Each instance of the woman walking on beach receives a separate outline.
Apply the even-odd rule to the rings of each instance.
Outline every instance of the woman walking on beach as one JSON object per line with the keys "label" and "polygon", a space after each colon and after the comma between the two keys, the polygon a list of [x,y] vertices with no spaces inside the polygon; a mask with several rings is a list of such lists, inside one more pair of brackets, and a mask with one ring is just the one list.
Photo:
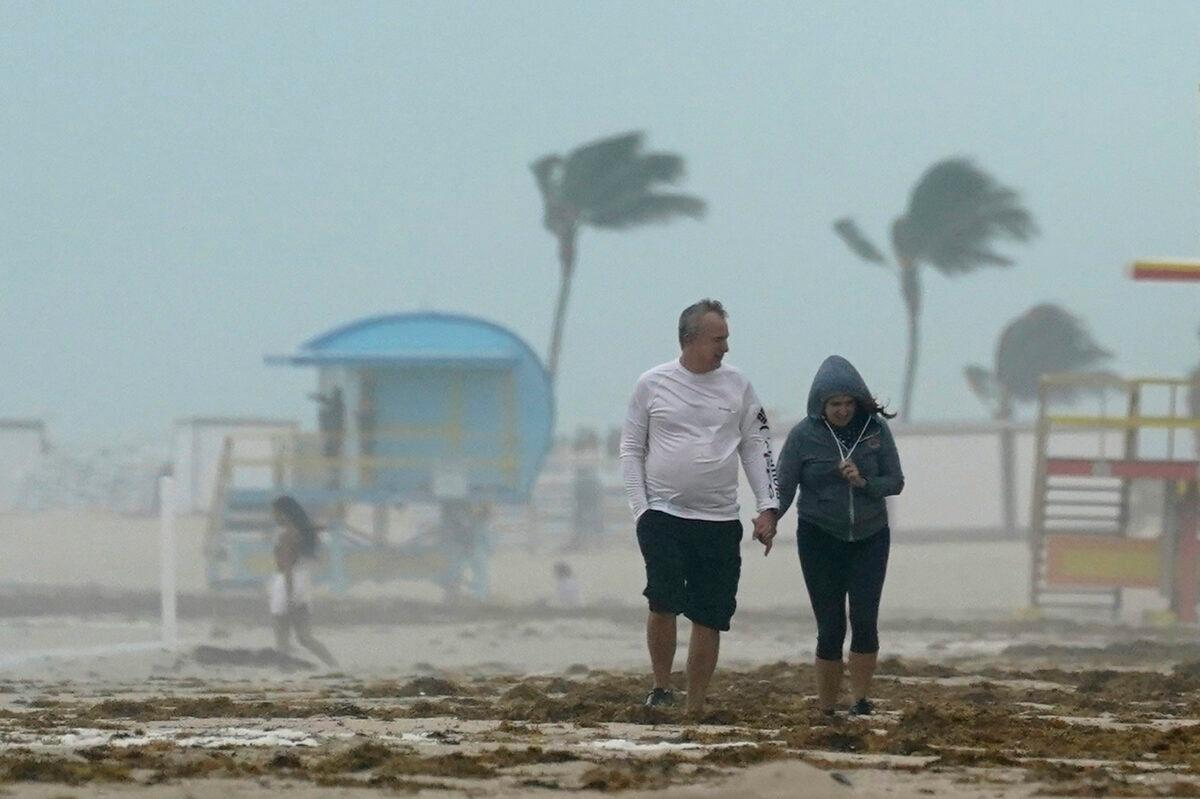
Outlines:
{"label": "woman walking on beach", "polygon": [[868,694],[879,647],[877,622],[890,545],[885,497],[902,492],[904,479],[895,443],[885,419],[894,418],[874,399],[858,371],[845,359],[837,355],[826,358],[817,372],[809,394],[806,417],[791,430],[781,453],[778,473],[780,516],[787,509],[799,487],[797,540],[802,570],[818,628],[815,668],[819,708],[828,715],[834,714],[841,688],[848,599],[851,638],[848,668],[853,700],[849,713],[862,716],[874,712]]}
{"label": "woman walking on beach", "polygon": [[285,495],[277,498],[272,504],[275,520],[282,528],[274,547],[276,570],[270,586],[270,606],[277,648],[282,653],[289,653],[291,630],[295,630],[297,642],[314,654],[328,667],[338,665],[329,650],[312,636],[310,606],[313,588],[312,573],[317,551],[317,528],[302,507],[293,497]]}

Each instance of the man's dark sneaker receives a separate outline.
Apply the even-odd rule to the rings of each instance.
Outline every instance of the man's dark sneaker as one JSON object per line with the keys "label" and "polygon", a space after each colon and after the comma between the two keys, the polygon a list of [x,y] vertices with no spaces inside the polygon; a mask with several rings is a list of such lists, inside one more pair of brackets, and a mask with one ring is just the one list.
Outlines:
{"label": "man's dark sneaker", "polygon": [[872,715],[874,712],[874,706],[869,700],[864,697],[859,699],[849,708],[849,715]]}
{"label": "man's dark sneaker", "polygon": [[670,706],[674,704],[675,700],[674,694],[670,689],[660,688],[653,688],[645,700],[645,707],[657,707]]}

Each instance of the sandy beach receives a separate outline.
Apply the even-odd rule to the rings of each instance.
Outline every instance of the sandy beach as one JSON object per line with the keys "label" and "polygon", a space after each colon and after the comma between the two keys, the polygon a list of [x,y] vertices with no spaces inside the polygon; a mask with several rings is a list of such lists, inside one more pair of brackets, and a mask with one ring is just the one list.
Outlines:
{"label": "sandy beach", "polygon": [[[708,715],[687,719],[678,708],[650,711],[639,704],[648,686],[638,554],[618,541],[584,552],[500,547],[493,574],[496,602],[445,607],[430,585],[368,585],[341,596],[321,594],[314,610],[317,635],[340,659],[337,671],[271,657],[265,605],[258,596],[213,598],[203,590],[199,518],[181,524],[180,646],[172,651],[158,645],[156,522],[110,515],[67,513],[3,519],[6,551],[0,585],[0,796],[250,797],[291,791],[301,795],[374,796],[383,793],[478,797],[575,796],[681,797],[884,796],[1192,796],[1200,787],[1200,649],[1189,631],[1142,628],[1102,619],[1070,622],[1022,614],[1027,554],[1020,544],[896,545],[885,602],[877,714],[829,720],[814,713],[810,662],[815,638],[790,540],[766,558],[746,547],[740,611],[725,638]],[[550,564],[567,558],[579,577],[584,606],[555,609]]]}
{"label": "sandy beach", "polygon": [[[0,791],[19,796],[259,796],[286,790],[351,797],[381,791],[437,796],[499,797],[612,794],[635,796],[1014,796],[1047,795],[1191,796],[1200,793],[1200,646],[1186,641],[1133,637],[1134,631],[998,626],[989,638],[926,623],[891,634],[913,650],[924,641],[927,659],[890,657],[881,664],[875,716],[826,719],[813,710],[810,667],[793,659],[754,666],[728,666],[718,671],[708,715],[690,720],[679,709],[649,710],[638,703],[647,683],[641,668],[614,668],[579,662],[555,670],[552,654],[524,671],[501,661],[454,667],[451,646],[430,638],[425,656],[444,661],[388,665],[383,655],[399,645],[415,645],[426,630],[342,629],[322,636],[348,662],[345,671],[213,665],[196,649],[33,661],[0,677]],[[524,625],[520,634],[561,655],[599,654],[637,626],[549,620]],[[438,626],[438,635],[512,653],[523,651],[493,625]],[[249,628],[222,642],[226,653],[254,638]]]}

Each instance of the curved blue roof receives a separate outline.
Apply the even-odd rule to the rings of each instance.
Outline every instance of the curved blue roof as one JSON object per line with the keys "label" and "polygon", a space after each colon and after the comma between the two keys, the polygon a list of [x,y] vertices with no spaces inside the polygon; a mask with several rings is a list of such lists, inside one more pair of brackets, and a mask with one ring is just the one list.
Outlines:
{"label": "curved blue roof", "polygon": [[500,325],[473,316],[436,312],[414,312],[369,317],[341,326],[304,342],[294,355],[268,357],[268,362],[300,365],[371,361],[380,362],[442,361],[503,362],[531,361],[545,371],[540,358],[524,340]]}

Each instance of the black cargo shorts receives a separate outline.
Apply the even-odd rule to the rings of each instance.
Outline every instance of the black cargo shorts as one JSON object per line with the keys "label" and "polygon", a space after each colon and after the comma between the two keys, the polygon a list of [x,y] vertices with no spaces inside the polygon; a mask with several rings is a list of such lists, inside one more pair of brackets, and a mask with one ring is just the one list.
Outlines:
{"label": "black cargo shorts", "polygon": [[652,612],[682,614],[696,624],[726,632],[735,611],[741,563],[740,547],[743,531],[740,520],[712,521],[681,518],[657,510],[647,510],[637,520],[637,538],[645,563],[647,582],[644,592]]}

